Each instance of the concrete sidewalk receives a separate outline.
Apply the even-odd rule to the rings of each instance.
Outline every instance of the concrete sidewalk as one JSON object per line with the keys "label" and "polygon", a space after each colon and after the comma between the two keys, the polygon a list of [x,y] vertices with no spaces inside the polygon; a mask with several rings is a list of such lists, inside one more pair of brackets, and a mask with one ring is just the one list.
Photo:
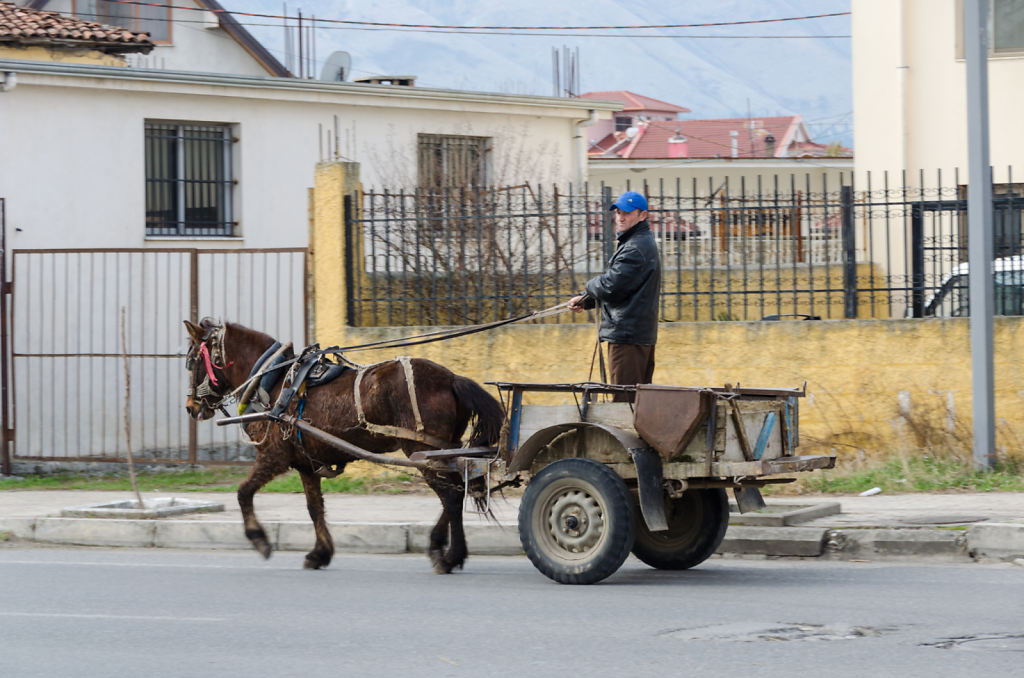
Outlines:
{"label": "concrete sidewalk", "polygon": [[[733,514],[719,554],[770,557],[812,557],[842,559],[935,558],[951,560],[1008,560],[1024,564],[1024,493],[943,493],[860,496],[828,496],[769,498],[767,510],[753,514]],[[143,501],[170,505],[172,499],[222,505],[223,511],[187,513],[156,518],[111,518],[66,517],[67,510],[133,500],[135,496],[127,492],[0,490],[0,530],[18,539],[55,544],[106,546],[239,549],[252,548],[243,533],[240,513],[233,493],[144,493]],[[324,497],[328,519],[338,552],[405,553],[425,550],[429,530],[440,514],[438,499],[428,494],[388,495],[335,494]],[[301,494],[261,493],[255,497],[256,512],[276,549],[305,551],[312,547],[314,535]],[[498,522],[467,512],[465,518],[470,553],[514,556],[521,553],[517,525],[519,498],[494,497],[491,508]]]}

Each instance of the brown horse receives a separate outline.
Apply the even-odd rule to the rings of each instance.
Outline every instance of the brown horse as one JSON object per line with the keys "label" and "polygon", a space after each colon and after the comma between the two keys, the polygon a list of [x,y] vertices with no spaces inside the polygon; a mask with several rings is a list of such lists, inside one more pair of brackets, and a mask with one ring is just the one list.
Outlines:
{"label": "brown horse", "polygon": [[[439,447],[457,448],[472,418],[477,417],[469,442],[471,446],[494,445],[498,440],[505,413],[498,401],[472,380],[455,374],[437,363],[423,359],[402,359],[344,371],[326,384],[310,388],[290,402],[286,412],[365,450],[378,453],[401,449],[406,455]],[[238,487],[238,500],[243,516],[245,533],[258,552],[268,559],[273,549],[253,510],[253,495],[270,480],[291,468],[299,472],[316,535],[315,547],[305,557],[304,568],[317,569],[329,565],[335,549],[326,524],[320,477],[340,473],[354,457],[340,450],[267,420],[245,424],[246,433],[256,444],[257,458],[247,479]],[[231,322],[220,324],[205,318],[199,325],[185,321],[191,339],[186,366],[190,372],[190,388],[185,407],[193,419],[208,419],[230,399],[238,399],[238,391],[245,392],[254,366],[276,343],[273,337]],[[459,474],[424,470],[425,481],[441,499],[442,514],[430,534],[429,556],[437,573],[447,573],[462,566],[468,554],[462,522],[463,482]],[[283,379],[269,391],[269,403],[275,403],[282,388]],[[293,355],[289,346],[281,355],[290,359]]]}

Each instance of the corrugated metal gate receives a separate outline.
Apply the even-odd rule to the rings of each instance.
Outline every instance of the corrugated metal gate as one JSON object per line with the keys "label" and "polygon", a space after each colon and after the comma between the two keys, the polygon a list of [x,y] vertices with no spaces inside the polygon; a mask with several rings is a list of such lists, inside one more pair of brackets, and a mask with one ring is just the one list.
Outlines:
{"label": "corrugated metal gate", "polygon": [[[11,422],[5,454],[14,460],[97,461],[124,460],[127,447],[126,418],[133,456],[138,460],[173,463],[250,461],[253,451],[240,438],[236,427],[220,428],[207,421],[197,424],[184,413],[184,395],[188,384],[182,356],[188,344],[182,321],[207,316],[237,322],[302,346],[308,343],[307,249],[301,248],[240,250],[178,249],[75,249],[13,250],[5,297],[9,302],[10,395],[6,420]],[[130,386],[130,404],[126,411],[126,385]]]}

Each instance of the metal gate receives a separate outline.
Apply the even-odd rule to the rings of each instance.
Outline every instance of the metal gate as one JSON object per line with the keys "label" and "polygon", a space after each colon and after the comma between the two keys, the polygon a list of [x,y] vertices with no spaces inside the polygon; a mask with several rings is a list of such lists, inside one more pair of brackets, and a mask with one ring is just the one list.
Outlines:
{"label": "metal gate", "polygon": [[124,461],[129,445],[135,460],[171,463],[240,462],[255,457],[236,430],[192,421],[184,411],[184,395],[188,385],[182,357],[188,344],[182,320],[196,321],[205,316],[237,322],[299,345],[308,344],[307,250],[303,248],[273,249],[61,249],[13,250],[10,277],[4,288],[8,311],[10,394],[5,415],[12,425],[6,431],[5,454],[15,461]]}

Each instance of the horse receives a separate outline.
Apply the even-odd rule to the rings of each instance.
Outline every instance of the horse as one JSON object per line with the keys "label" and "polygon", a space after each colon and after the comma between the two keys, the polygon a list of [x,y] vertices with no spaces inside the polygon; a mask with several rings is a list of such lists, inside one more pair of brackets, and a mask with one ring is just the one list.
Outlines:
{"label": "horse", "polygon": [[[417,451],[458,448],[469,424],[474,420],[469,446],[492,446],[498,442],[505,416],[502,405],[479,384],[427,359],[402,358],[348,369],[334,368],[342,373],[329,382],[305,390],[303,396],[288,403],[287,412],[366,451],[380,453],[401,449],[408,457]],[[315,547],[305,556],[304,569],[326,568],[334,555],[334,544],[326,524],[321,479],[341,473],[354,456],[273,421],[243,423],[247,435],[255,444],[258,455],[247,478],[238,487],[237,496],[244,520],[245,535],[264,558],[269,558],[273,549],[253,510],[253,495],[275,477],[293,468],[299,473],[315,532]],[[204,318],[199,324],[184,321],[190,337],[186,363],[191,378],[185,406],[189,415],[196,420],[210,419],[229,400],[236,399],[238,390],[252,384],[260,362],[281,344],[268,334],[233,323]],[[443,575],[462,568],[468,555],[462,519],[463,480],[460,474],[446,471],[423,470],[424,480],[441,500],[442,514],[430,532],[428,555],[435,571]],[[274,404],[287,384],[282,380],[264,394]],[[275,351],[286,365],[294,355],[290,344]]]}

